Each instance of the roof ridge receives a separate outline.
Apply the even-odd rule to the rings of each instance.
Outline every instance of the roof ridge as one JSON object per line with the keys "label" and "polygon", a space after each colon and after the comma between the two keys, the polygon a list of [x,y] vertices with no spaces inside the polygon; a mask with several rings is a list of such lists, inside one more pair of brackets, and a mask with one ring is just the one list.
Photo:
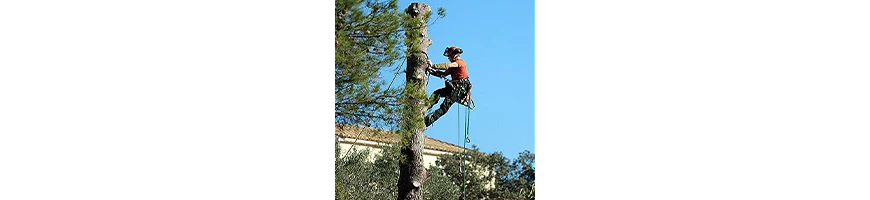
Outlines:
{"label": "roof ridge", "polygon": [[[344,137],[357,139],[372,140],[384,139],[389,140],[389,139],[383,137],[385,136],[392,138],[398,139],[398,134],[394,131],[386,130],[378,128],[363,126],[348,124],[342,124],[336,122],[336,129],[337,129],[335,134]],[[375,136],[378,138],[365,138],[362,136],[344,133],[339,133],[338,131],[339,129],[347,131],[352,131],[371,130],[375,132],[389,133],[385,135]],[[460,149],[472,150],[470,148],[466,148],[441,140],[429,136],[425,136],[425,139],[445,145]],[[449,150],[432,146],[437,150]],[[389,142],[387,141],[376,141],[379,142]],[[366,134],[372,136],[374,134]]]}
{"label": "roof ridge", "polygon": [[459,146],[455,144],[454,144],[444,141],[434,138],[427,136],[425,137],[430,138],[438,142],[444,143],[446,144],[460,148],[464,148],[460,146]]}

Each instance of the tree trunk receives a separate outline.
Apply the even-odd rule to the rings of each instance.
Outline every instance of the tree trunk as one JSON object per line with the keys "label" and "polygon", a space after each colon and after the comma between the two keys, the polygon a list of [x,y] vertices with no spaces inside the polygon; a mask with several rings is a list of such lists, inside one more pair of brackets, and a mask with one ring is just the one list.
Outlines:
{"label": "tree trunk", "polygon": [[407,53],[406,80],[403,102],[405,106],[403,113],[402,131],[406,133],[401,150],[403,157],[400,167],[400,176],[397,183],[398,195],[397,200],[418,200],[423,199],[423,193],[422,186],[428,176],[423,161],[423,151],[426,127],[424,123],[427,106],[427,93],[426,88],[428,81],[428,76],[426,72],[428,58],[425,53],[432,42],[428,37],[426,25],[431,9],[428,5],[420,3],[412,3],[405,11],[407,15],[411,17],[404,26],[406,38]]}

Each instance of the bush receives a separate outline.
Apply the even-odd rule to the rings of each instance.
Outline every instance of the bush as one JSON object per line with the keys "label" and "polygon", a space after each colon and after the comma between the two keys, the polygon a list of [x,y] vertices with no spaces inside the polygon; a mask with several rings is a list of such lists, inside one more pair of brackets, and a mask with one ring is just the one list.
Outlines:
{"label": "bush", "polygon": [[[462,153],[445,155],[436,162],[436,166],[429,166],[428,171],[429,177],[423,185],[425,199],[450,200],[458,199],[462,194],[462,182],[465,181],[465,193],[466,199],[534,199],[534,155],[528,151],[521,152],[518,158],[512,161],[498,152],[491,154],[485,154],[478,151],[477,147],[473,147],[467,154],[466,173],[464,178],[459,170],[460,164],[459,160],[464,157]],[[376,199],[397,199],[397,189],[396,185],[399,175],[399,153],[398,148],[391,146],[381,146],[382,153],[369,160],[370,150],[352,150],[345,155],[341,155],[336,141],[335,179],[336,177],[335,196],[337,200]]]}

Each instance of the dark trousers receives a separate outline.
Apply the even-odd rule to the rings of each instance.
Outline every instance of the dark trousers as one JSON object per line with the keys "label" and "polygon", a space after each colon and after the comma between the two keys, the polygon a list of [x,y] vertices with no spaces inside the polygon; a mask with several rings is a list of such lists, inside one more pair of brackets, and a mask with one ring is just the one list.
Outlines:
{"label": "dark trousers", "polygon": [[467,79],[461,79],[457,80],[445,81],[445,87],[435,90],[430,97],[429,102],[429,109],[436,104],[440,98],[444,98],[444,100],[441,104],[439,108],[432,113],[426,116],[425,121],[426,126],[429,126],[433,123],[439,118],[445,114],[454,103],[459,101],[467,95],[471,89],[471,82]]}

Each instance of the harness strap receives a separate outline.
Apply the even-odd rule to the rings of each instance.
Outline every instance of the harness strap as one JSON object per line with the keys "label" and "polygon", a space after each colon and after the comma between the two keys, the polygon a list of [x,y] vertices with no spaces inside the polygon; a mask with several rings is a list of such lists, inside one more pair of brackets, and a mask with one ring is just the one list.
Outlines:
{"label": "harness strap", "polygon": [[[454,101],[472,110],[476,107],[470,95],[469,87],[472,83],[466,78],[462,79],[454,80],[448,80],[444,82],[454,90],[451,98],[454,98]],[[467,98],[467,101],[462,101]]]}

